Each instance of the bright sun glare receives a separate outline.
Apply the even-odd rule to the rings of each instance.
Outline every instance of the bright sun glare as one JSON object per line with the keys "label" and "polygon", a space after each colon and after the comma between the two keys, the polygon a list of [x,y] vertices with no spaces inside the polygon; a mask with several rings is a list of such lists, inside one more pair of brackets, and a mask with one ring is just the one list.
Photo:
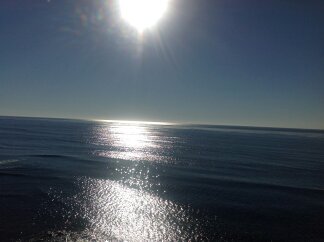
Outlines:
{"label": "bright sun glare", "polygon": [[169,0],[119,0],[119,5],[122,17],[139,32],[143,32],[144,30],[152,27],[163,15],[166,11],[168,7]]}

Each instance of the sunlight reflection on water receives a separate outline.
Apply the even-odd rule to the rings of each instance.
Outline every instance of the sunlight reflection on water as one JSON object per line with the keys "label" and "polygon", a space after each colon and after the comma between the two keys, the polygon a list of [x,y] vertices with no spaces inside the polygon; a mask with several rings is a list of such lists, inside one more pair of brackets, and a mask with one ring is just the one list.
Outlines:
{"label": "sunlight reflection on water", "polygon": [[137,125],[114,125],[109,128],[109,130],[112,134],[116,146],[118,146],[128,148],[141,148],[145,147],[152,146],[152,140],[148,139],[150,138],[148,130],[145,127]]}
{"label": "sunlight reflection on water", "polygon": [[196,224],[187,222],[191,219],[188,213],[189,210],[177,204],[146,192],[130,188],[119,183],[107,180],[83,179],[81,182],[83,189],[82,196],[89,199],[88,206],[84,214],[87,218],[90,224],[91,231],[111,238],[115,238],[130,241],[145,241],[152,240],[156,241],[167,240],[177,240],[187,238],[192,238],[198,234],[197,227],[190,227],[190,224]]}
{"label": "sunlight reflection on water", "polygon": [[139,125],[131,124],[120,124],[116,123],[116,124],[107,125],[102,127],[96,132],[98,140],[98,143],[111,146],[114,150],[106,150],[100,153],[101,156],[112,158],[130,160],[128,159],[133,159],[137,160],[142,159],[149,159],[151,160],[155,158],[152,154],[153,148],[158,146],[154,142],[152,133],[147,127]]}
{"label": "sunlight reflection on water", "polygon": [[[164,147],[159,144],[161,139],[151,126],[137,124],[111,123],[98,127],[94,133],[94,144],[101,146],[100,152],[94,153],[102,157],[117,159],[116,164],[115,172],[119,173],[118,179],[111,180],[87,178],[79,178],[77,186],[80,188],[80,192],[70,200],[66,200],[72,207],[76,203],[79,207],[77,214],[83,220],[87,221],[87,230],[88,238],[99,237],[107,239],[115,238],[119,240],[134,241],[160,241],[165,240],[170,241],[192,239],[200,237],[198,220],[191,216],[193,210],[189,207],[183,206],[158,196],[161,192],[152,188],[153,185],[158,186],[158,174],[152,174],[151,169],[155,169],[151,162],[162,158],[157,150],[168,146],[166,142]],[[118,163],[118,159],[127,160],[124,164]],[[151,165],[142,165],[149,161]]]}

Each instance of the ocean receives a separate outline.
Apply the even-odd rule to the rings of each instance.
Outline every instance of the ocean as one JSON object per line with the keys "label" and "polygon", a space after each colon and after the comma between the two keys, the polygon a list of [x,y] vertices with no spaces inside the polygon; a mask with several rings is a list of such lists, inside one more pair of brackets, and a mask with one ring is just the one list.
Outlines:
{"label": "ocean", "polygon": [[295,241],[324,241],[324,131],[309,130],[198,125],[178,125],[156,123],[91,121],[35,118],[0,117],[0,241]]}

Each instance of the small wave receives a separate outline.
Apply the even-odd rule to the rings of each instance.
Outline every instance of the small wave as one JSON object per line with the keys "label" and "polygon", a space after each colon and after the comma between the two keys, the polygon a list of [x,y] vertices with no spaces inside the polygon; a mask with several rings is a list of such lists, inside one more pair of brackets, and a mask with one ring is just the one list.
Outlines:
{"label": "small wave", "polygon": [[3,176],[7,176],[22,177],[30,177],[29,175],[20,173],[10,172],[0,172],[0,175]]}
{"label": "small wave", "polygon": [[30,155],[30,157],[46,158],[64,158],[68,157],[69,159],[69,156],[60,155],[48,154],[40,154],[36,155]]}
{"label": "small wave", "polygon": [[48,181],[53,180],[60,180],[63,178],[57,177],[59,176],[47,175],[37,175],[28,173],[24,173],[15,171],[9,171],[9,169],[1,171],[0,172],[0,176],[14,177],[28,179],[28,180],[32,179]]}
{"label": "small wave", "polygon": [[93,163],[102,164],[106,164],[106,161],[103,161],[99,159],[82,157],[66,155],[47,154],[37,154],[35,155],[28,155],[28,157],[34,158],[53,159],[63,160],[66,161],[75,162],[89,164],[95,164]]}
{"label": "small wave", "polygon": [[28,241],[32,242],[41,241],[55,241],[59,242],[72,241],[78,241],[82,242],[91,241],[104,241],[115,242],[122,241],[112,237],[110,237],[104,236],[100,234],[92,233],[94,232],[87,229],[84,231],[68,231],[64,230],[52,231],[48,231],[28,239]]}
{"label": "small wave", "polygon": [[4,160],[0,160],[0,166],[3,165],[5,165],[15,163],[19,161],[18,159],[8,159]]}

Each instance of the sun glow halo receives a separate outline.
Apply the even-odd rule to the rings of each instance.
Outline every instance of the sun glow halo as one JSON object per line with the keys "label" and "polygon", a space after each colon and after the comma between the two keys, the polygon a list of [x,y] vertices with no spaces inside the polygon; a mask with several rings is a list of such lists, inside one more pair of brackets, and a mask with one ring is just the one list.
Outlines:
{"label": "sun glow halo", "polygon": [[119,5],[122,17],[140,33],[156,24],[166,11],[168,7],[169,0],[119,0]]}

